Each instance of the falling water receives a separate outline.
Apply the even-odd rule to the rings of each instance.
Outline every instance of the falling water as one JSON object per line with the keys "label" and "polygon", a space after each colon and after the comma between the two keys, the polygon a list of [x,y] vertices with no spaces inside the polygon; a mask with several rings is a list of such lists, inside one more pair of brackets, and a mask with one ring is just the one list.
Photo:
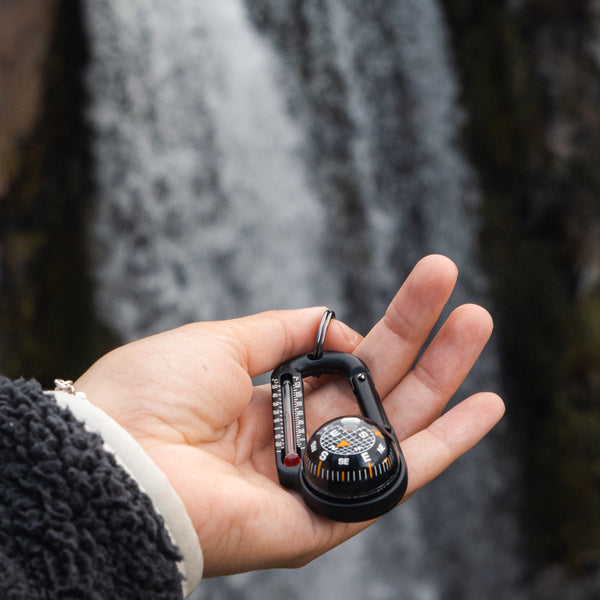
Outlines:
{"label": "falling water", "polygon": [[[92,56],[88,79],[93,100],[90,114],[95,130],[98,199],[94,238],[99,314],[128,340],[189,321],[232,317],[270,308],[327,304],[352,325],[365,331],[372,325],[416,260],[428,252],[451,255],[463,273],[452,302],[483,301],[486,285],[477,265],[477,184],[456,143],[462,119],[442,14],[435,0],[408,0],[392,3],[359,1],[231,0],[127,0],[86,1]],[[519,575],[518,537],[510,493],[511,463],[505,459],[505,433],[498,431],[430,486],[363,534],[302,569],[257,572],[203,582],[196,598],[331,597],[413,600],[515,598]],[[496,351],[490,347],[458,395],[465,396],[479,389],[499,387]]]}

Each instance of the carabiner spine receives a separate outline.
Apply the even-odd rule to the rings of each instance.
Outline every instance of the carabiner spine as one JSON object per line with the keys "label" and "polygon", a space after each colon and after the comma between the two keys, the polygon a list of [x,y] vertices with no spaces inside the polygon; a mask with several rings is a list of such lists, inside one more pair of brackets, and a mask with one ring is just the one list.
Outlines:
{"label": "carabiner spine", "polygon": [[369,371],[366,369],[350,377],[349,381],[355,396],[363,414],[377,423],[384,428],[395,438],[395,434],[385,412],[373,380]]}

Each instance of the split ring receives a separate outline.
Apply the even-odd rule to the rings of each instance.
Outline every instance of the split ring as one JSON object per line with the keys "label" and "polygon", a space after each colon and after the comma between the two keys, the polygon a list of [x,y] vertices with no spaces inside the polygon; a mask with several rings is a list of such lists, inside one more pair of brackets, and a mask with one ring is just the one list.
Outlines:
{"label": "split ring", "polygon": [[335,318],[335,312],[331,310],[327,309],[322,316],[315,340],[314,350],[310,358],[314,360],[317,360],[321,358],[323,354],[324,344],[328,328],[332,319]]}

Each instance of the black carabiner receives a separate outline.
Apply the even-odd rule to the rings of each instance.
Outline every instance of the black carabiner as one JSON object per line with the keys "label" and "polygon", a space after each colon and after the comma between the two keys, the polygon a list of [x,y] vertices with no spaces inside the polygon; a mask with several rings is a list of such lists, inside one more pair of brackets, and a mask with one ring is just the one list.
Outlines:
{"label": "black carabiner", "polygon": [[[404,494],[407,484],[407,469],[396,435],[386,415],[368,368],[358,357],[345,353],[322,350],[326,330],[333,313],[322,318],[314,353],[298,356],[282,364],[274,370],[271,377],[276,464],[280,483],[286,487],[300,491],[306,503],[317,513],[337,521],[361,521],[377,517],[394,507]],[[306,443],[303,377],[333,374],[347,379],[356,398],[362,414],[338,417],[320,426]]]}

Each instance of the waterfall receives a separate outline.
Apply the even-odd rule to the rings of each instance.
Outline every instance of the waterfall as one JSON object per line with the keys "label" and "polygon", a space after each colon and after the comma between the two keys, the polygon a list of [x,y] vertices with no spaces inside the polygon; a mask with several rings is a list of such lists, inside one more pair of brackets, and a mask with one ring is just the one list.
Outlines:
{"label": "waterfall", "polygon": [[[128,0],[85,1],[92,58],[88,73],[98,196],[93,238],[98,312],[126,341],[193,320],[227,318],[266,309],[327,304],[352,326],[365,330],[373,324],[418,257],[434,251],[450,255],[462,271],[452,304],[485,300],[485,280],[478,266],[478,185],[457,143],[462,118],[443,15],[435,0],[406,0],[402,2],[243,0]],[[302,569],[254,572],[201,583],[197,599],[333,597],[412,600],[516,598],[521,575],[518,526],[514,513],[513,464],[507,457],[507,433],[501,428],[424,490],[364,533]],[[492,343],[457,396],[500,386],[497,353]]]}
{"label": "waterfall", "polygon": [[314,265],[319,263],[319,245],[326,235],[322,208],[310,190],[305,171],[298,159],[301,131],[287,113],[275,79],[274,55],[256,41],[257,35],[241,22],[240,8],[234,4],[155,1],[151,3],[114,1],[87,6],[92,39],[97,41],[90,79],[95,101],[91,114],[98,130],[97,158],[100,199],[97,225],[99,309],[128,340],[194,319],[224,318],[290,304],[296,306],[315,304],[318,299],[337,305],[335,276],[325,270],[314,276]]}

